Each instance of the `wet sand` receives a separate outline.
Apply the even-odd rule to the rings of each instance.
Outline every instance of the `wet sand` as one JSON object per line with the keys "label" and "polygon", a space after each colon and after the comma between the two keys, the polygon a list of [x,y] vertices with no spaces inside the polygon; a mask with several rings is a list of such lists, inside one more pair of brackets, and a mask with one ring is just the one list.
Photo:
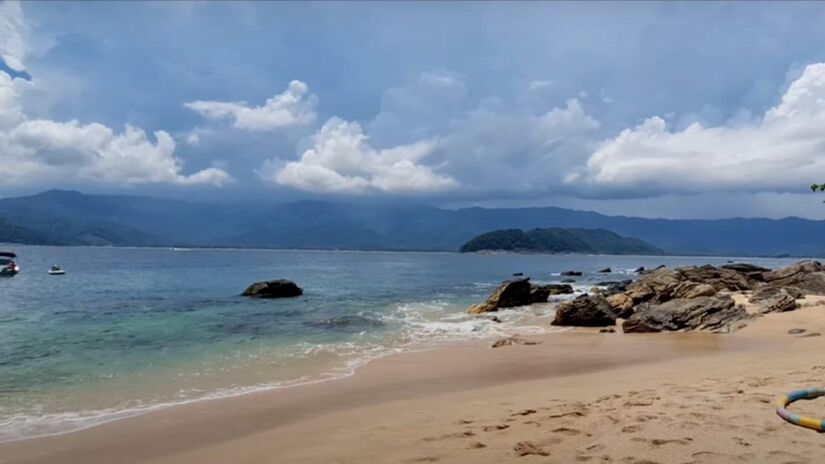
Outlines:
{"label": "wet sand", "polygon": [[[825,383],[825,337],[804,335],[825,332],[825,307],[820,299],[809,298],[801,310],[760,318],[738,333],[722,335],[700,333],[632,335],[599,333],[583,330],[526,338],[543,343],[490,349],[491,341],[477,342],[425,352],[400,354],[372,362],[347,379],[178,406],[68,434],[0,444],[0,463],[245,463],[478,462],[625,462],[629,463],[744,462],[799,462],[825,456],[825,443],[819,434],[786,424],[774,415],[772,400],[782,392]],[[797,411],[816,417],[825,417],[825,409],[815,401],[793,406]],[[803,335],[788,335],[789,328],[805,328]]]}

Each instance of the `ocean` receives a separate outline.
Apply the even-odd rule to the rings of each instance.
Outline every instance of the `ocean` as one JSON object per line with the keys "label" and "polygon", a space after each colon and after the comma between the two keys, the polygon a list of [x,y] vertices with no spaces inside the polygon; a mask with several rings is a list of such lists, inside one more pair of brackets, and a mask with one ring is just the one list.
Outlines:
{"label": "ocean", "polygon": [[[0,441],[68,432],[170,405],[273,388],[286,388],[348,376],[369,360],[405,350],[420,350],[471,339],[564,330],[550,325],[555,304],[569,295],[551,302],[497,313],[501,323],[462,314],[469,304],[482,301],[496,285],[518,271],[540,283],[559,282],[562,270],[583,271],[575,285],[578,295],[599,282],[631,278],[636,267],[722,264],[735,259],[774,268],[796,260],[716,257],[672,257],[425,253],[385,252],[10,246],[0,248],[18,253],[21,272],[17,277],[0,279]],[[289,278],[304,288],[304,295],[295,299],[257,300],[238,296],[253,281]],[[47,275],[50,265],[59,263],[68,273],[62,277]],[[595,272],[607,266],[614,271],[608,275]]]}

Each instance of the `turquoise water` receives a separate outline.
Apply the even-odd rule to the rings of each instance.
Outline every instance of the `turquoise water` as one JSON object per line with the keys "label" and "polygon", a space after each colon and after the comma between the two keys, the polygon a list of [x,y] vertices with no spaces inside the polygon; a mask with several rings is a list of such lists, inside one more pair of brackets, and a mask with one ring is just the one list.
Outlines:
{"label": "turquoise water", "polygon": [[[469,255],[438,253],[325,252],[253,250],[193,250],[0,246],[18,253],[22,272],[14,278],[0,279],[0,441],[68,431],[174,403],[318,381],[347,375],[364,362],[396,351],[502,334],[550,331],[554,303],[500,313],[502,324],[465,316],[461,311],[470,303],[481,301],[498,282],[519,271],[539,282],[558,282],[558,272],[577,269],[586,273],[576,284],[581,291],[599,281],[629,278],[631,269],[641,266],[704,264],[724,264],[729,258],[581,256],[569,255]],[[251,282],[275,278],[290,278],[306,289],[303,297],[280,300],[251,300],[237,296]],[[49,276],[46,271],[55,262],[68,271],[66,276]],[[748,259],[772,268],[790,261],[776,259]],[[615,272],[611,275],[595,274],[596,270],[610,266]]]}

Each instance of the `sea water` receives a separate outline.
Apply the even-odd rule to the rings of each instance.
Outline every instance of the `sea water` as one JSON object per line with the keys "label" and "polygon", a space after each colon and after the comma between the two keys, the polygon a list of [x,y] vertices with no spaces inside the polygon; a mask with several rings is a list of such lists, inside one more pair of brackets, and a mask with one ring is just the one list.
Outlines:
{"label": "sea water", "polygon": [[[245,250],[0,246],[18,253],[21,272],[17,277],[0,279],[0,441],[66,432],[174,404],[265,389],[290,387],[348,376],[364,362],[402,350],[423,349],[470,339],[561,330],[550,326],[556,302],[573,296],[558,297],[550,303],[499,312],[500,323],[462,313],[467,305],[482,301],[497,284],[519,272],[539,283],[559,282],[563,270],[583,271],[574,284],[579,294],[602,281],[629,279],[637,266],[723,264],[733,258],[548,255]],[[306,290],[302,297],[273,300],[250,299],[238,296],[250,282],[288,277]],[[773,268],[791,262],[786,259],[746,259],[751,262]],[[46,270],[57,263],[68,272],[63,276],[49,276]],[[596,272],[607,266],[613,271],[610,275]]]}

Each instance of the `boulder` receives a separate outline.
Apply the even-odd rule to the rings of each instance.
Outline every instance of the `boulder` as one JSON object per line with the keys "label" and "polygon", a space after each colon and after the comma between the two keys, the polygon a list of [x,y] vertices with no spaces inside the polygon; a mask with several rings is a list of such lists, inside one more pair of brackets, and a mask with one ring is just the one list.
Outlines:
{"label": "boulder", "polygon": [[566,279],[562,279],[560,282],[564,284],[565,283],[575,283],[576,281],[575,279],[569,278],[564,278]]}
{"label": "boulder", "polygon": [[474,304],[469,307],[464,311],[469,314],[481,314],[489,312],[493,312],[498,311],[498,307],[494,305],[485,302],[485,303]]}
{"label": "boulder", "polygon": [[613,270],[609,267],[605,268],[604,268],[596,272],[601,273],[611,273],[612,271]]}
{"label": "boulder", "polygon": [[817,272],[806,275],[798,285],[799,289],[806,294],[819,295],[825,295],[825,272]]}
{"label": "boulder", "polygon": [[573,294],[574,290],[572,286],[565,284],[549,284],[542,287],[548,290],[550,295]]}
{"label": "boulder", "polygon": [[531,285],[528,278],[520,279],[503,282],[498,288],[496,288],[488,298],[486,302],[499,308],[504,308],[528,305],[531,303]]}
{"label": "boulder", "polygon": [[825,271],[825,267],[817,261],[810,260],[799,262],[788,266],[764,273],[763,278],[768,285],[782,287],[794,286],[802,288],[800,284],[805,280],[808,275]]}
{"label": "boulder", "polygon": [[303,294],[303,290],[296,284],[290,280],[282,279],[276,280],[253,283],[241,295],[254,298],[275,298],[296,297]]}
{"label": "boulder", "polygon": [[582,272],[576,271],[565,271],[560,273],[561,276],[582,276]]}
{"label": "boulder", "polygon": [[632,271],[637,274],[641,274],[641,273],[645,272],[645,267],[643,266],[641,266],[637,268]]}
{"label": "boulder", "polygon": [[627,286],[626,293],[636,304],[650,301],[656,303],[664,302],[673,298],[672,294],[674,289],[682,282],[682,277],[677,271],[664,268],[647,272],[638,280]]}
{"label": "boulder", "polygon": [[617,316],[603,295],[595,294],[593,295],[583,295],[573,300],[562,303],[557,307],[555,317],[551,325],[564,326],[576,326],[599,327],[610,326],[615,325]]}
{"label": "boulder", "polygon": [[538,303],[547,302],[550,294],[550,290],[544,286],[531,286],[530,291],[530,304]]}
{"label": "boulder", "polygon": [[622,324],[623,332],[628,333],[670,331],[705,330],[716,332],[724,332],[734,330],[750,317],[742,306],[737,306],[732,298],[726,295],[722,296],[717,296],[688,299],[675,299],[659,304],[646,304],[636,308],[636,312]]}
{"label": "boulder", "polygon": [[714,296],[717,292],[716,288],[710,284],[690,282],[684,282],[675,287],[673,294],[674,298],[686,298],[688,299],[706,296]]}
{"label": "boulder", "polygon": [[804,298],[804,293],[799,288],[793,287],[784,287],[762,286],[755,290],[749,299],[749,302],[754,303],[759,303],[766,300],[772,299],[784,292],[796,299]]}
{"label": "boulder", "polygon": [[[757,301],[757,311],[761,314],[792,311],[798,308],[798,304],[795,297],[788,292],[785,288],[780,288],[770,297],[759,298]],[[750,301],[754,301],[752,297]]]}
{"label": "boulder", "polygon": [[633,314],[634,310],[633,300],[627,295],[623,293],[616,293],[605,298],[612,310],[616,313],[618,317],[626,319]]}

